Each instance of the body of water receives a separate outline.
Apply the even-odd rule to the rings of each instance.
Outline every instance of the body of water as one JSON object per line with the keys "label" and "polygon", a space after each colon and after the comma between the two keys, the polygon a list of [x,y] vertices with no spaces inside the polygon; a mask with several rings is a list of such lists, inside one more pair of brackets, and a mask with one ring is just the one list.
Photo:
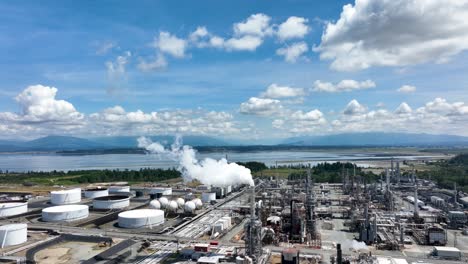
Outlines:
{"label": "body of water", "polygon": [[[56,170],[60,171],[77,170],[106,169],[123,169],[158,168],[166,168],[177,167],[177,162],[161,156],[155,155],[133,154],[79,155],[80,156],[68,155],[47,154],[0,154],[0,170],[6,170],[19,172],[30,171],[49,171]],[[364,167],[373,166],[374,161],[385,160],[391,159],[389,157],[371,153],[356,153],[332,151],[323,152],[301,151],[257,151],[255,152],[221,152],[199,153],[197,157],[199,160],[207,158],[219,159],[227,157],[230,162],[237,162],[256,161],[263,162],[269,166],[277,165],[298,164],[309,164],[314,165],[321,162],[348,161],[353,161]],[[408,160],[440,158],[444,156],[434,155],[420,155],[398,156],[392,156],[396,159],[404,159]]]}

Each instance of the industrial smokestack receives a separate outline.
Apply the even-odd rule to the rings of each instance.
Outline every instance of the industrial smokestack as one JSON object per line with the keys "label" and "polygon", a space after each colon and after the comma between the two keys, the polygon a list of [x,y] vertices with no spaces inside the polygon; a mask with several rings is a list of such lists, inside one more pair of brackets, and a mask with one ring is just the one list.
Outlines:
{"label": "industrial smokestack", "polygon": [[251,197],[251,205],[250,203],[251,209],[250,207],[251,215],[251,221],[254,221],[256,219],[255,208],[255,186],[252,186],[251,189],[252,190]]}
{"label": "industrial smokestack", "polygon": [[391,175],[390,175],[393,180],[394,178],[394,161],[392,156],[391,161]]}
{"label": "industrial smokestack", "polygon": [[454,204],[456,208],[458,208],[457,195],[458,194],[457,191],[457,185],[455,181],[454,184]]}
{"label": "industrial smokestack", "polygon": [[390,177],[388,167],[386,170],[386,186],[388,192],[390,189]]}
{"label": "industrial smokestack", "polygon": [[396,163],[396,167],[397,181],[398,185],[400,185],[400,178],[401,174],[400,173],[400,165],[398,160]]}
{"label": "industrial smokestack", "polygon": [[419,218],[419,214],[418,197],[418,190],[417,185],[415,185],[414,202],[414,218]]}
{"label": "industrial smokestack", "polygon": [[342,253],[341,244],[337,244],[337,264],[342,264]]}

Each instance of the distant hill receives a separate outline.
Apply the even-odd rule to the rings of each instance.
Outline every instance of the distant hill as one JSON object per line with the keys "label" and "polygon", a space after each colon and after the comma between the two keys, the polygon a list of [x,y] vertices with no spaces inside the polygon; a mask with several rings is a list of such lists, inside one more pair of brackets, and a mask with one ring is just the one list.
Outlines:
{"label": "distant hill", "polygon": [[23,146],[32,150],[69,150],[86,149],[101,148],[112,147],[102,143],[96,142],[86,139],[76,137],[64,136],[49,136],[30,141],[24,143]]}
{"label": "distant hill", "polygon": [[[18,152],[41,151],[53,152],[58,151],[90,150],[97,149],[105,150],[108,149],[131,148],[137,148],[137,137],[128,136],[110,137],[100,137],[87,139],[68,136],[48,136],[29,141],[16,141],[0,140],[0,152]],[[186,144],[196,146],[222,146],[229,145],[227,142],[214,138],[206,136],[183,136],[183,143]],[[163,144],[168,145],[172,144],[174,140],[174,136],[151,136],[150,138]]]}
{"label": "distant hill", "polygon": [[367,133],[349,133],[320,136],[305,136],[288,138],[280,143],[284,145],[296,145],[319,146],[419,146],[424,147],[445,146],[468,145],[468,137],[449,135],[414,134],[408,133],[394,133],[372,132]]}
{"label": "distant hill", "polygon": [[[468,137],[445,135],[415,134],[398,133],[348,133],[323,136],[308,136],[294,137],[283,140],[271,141],[273,143],[262,145],[260,141],[255,144],[249,144],[231,140],[222,140],[217,138],[206,136],[183,136],[183,143],[203,149],[213,150],[218,148],[222,149],[229,148],[235,150],[243,150],[253,148],[258,150],[263,149],[267,150],[292,147],[336,147],[395,146],[439,147],[468,146]],[[48,136],[29,141],[16,141],[0,140],[0,152],[18,152],[41,151],[49,152],[93,150],[99,153],[112,153],[116,151],[121,151],[117,153],[129,153],[134,151],[137,146],[137,136],[125,136],[97,137],[88,139],[68,136]],[[161,136],[149,136],[153,141],[157,141],[165,145],[171,145],[174,141],[174,136],[163,135]]]}
{"label": "distant hill", "polygon": [[[102,137],[90,138],[90,140],[104,144],[109,145],[120,148],[131,148],[137,146],[137,136],[114,136],[110,137]],[[232,145],[227,142],[213,137],[205,136],[198,136],[188,135],[182,137],[183,144],[194,146],[221,146]],[[175,137],[170,135],[162,135],[158,136],[148,136],[151,140],[155,142],[159,142],[165,145],[171,145],[174,141]]]}

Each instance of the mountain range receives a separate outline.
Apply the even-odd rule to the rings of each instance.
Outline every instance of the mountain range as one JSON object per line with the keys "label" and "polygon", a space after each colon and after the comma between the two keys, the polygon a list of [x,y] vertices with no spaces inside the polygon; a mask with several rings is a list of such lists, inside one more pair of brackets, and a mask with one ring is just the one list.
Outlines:
{"label": "mountain range", "polygon": [[[416,134],[404,133],[386,133],[375,132],[371,133],[350,133],[320,136],[307,136],[293,137],[281,140],[270,140],[271,144],[265,145],[296,146],[321,146],[325,147],[330,146],[357,146],[398,146],[437,147],[468,146],[468,137],[449,135]],[[0,140],[0,152],[25,152],[38,151],[51,152],[76,150],[109,149],[137,148],[137,137],[133,136],[125,136],[82,138],[67,136],[48,136],[29,141],[9,140]],[[183,136],[183,143],[188,145],[202,147],[230,146],[247,145],[261,145],[245,141],[227,140],[206,136]],[[149,137],[155,142],[159,142],[165,145],[170,145],[174,140],[174,136],[164,135]]]}

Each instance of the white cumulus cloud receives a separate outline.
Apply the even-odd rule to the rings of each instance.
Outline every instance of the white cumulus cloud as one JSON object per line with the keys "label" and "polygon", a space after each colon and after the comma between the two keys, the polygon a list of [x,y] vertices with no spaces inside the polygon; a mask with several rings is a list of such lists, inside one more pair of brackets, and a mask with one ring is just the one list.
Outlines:
{"label": "white cumulus cloud", "polygon": [[376,83],[370,80],[361,81],[349,80],[343,80],[336,84],[334,84],[330,82],[325,82],[318,80],[317,79],[314,83],[314,89],[312,90],[319,92],[347,92],[355,90],[367,89],[376,87]]}
{"label": "white cumulus cloud", "polygon": [[146,60],[140,58],[140,63],[138,64],[138,68],[142,71],[151,71],[153,70],[166,68],[168,64],[166,58],[160,53],[156,55],[156,57],[151,61],[144,61]]}
{"label": "white cumulus cloud", "polygon": [[294,44],[281,48],[277,49],[276,54],[282,56],[284,56],[286,62],[293,63],[295,63],[302,55],[308,51],[308,47],[306,43],[302,41],[303,42],[292,43]]}
{"label": "white cumulus cloud", "polygon": [[352,99],[347,105],[343,111],[344,114],[347,115],[357,115],[365,113],[367,110],[367,108],[359,103],[356,99]]}
{"label": "white cumulus cloud", "polygon": [[304,18],[303,17],[291,16],[284,22],[278,26],[277,35],[280,40],[285,40],[295,38],[303,38],[310,30],[309,26],[307,25],[308,21],[308,19]]}
{"label": "white cumulus cloud", "polygon": [[303,88],[296,88],[285,86],[280,86],[274,83],[269,86],[265,92],[261,93],[261,97],[268,98],[274,98],[272,99],[281,98],[293,97],[304,96],[305,92]]}
{"label": "white cumulus cloud", "polygon": [[280,101],[275,99],[274,99],[251,97],[247,102],[243,102],[240,106],[240,113],[250,115],[268,116],[274,114],[279,113],[283,108]]}
{"label": "white cumulus cloud", "polygon": [[245,20],[241,22],[233,24],[234,33],[239,36],[249,35],[258,36],[262,37],[266,35],[271,35],[273,32],[270,22],[271,18],[266,15],[261,13],[257,13],[250,16]]}
{"label": "white cumulus cloud", "polygon": [[402,86],[398,89],[397,90],[398,92],[403,93],[412,93],[416,91],[416,87],[414,86],[408,85],[404,85]]}
{"label": "white cumulus cloud", "polygon": [[159,36],[155,38],[153,45],[162,52],[173,56],[177,58],[182,58],[185,56],[185,52],[187,47],[187,41],[184,39],[176,37],[178,36],[173,35],[170,33],[165,31],[161,31],[160,33],[159,31]]}
{"label": "white cumulus cloud", "polygon": [[374,66],[403,66],[431,62],[445,62],[455,55],[468,49],[468,0],[449,0],[445,1],[429,0],[425,1],[413,0],[382,0],[378,1],[364,0],[356,0],[354,4],[346,4],[343,8],[340,18],[335,22],[329,22],[322,35],[320,44],[315,50],[320,53],[321,59],[332,60],[331,67],[336,70],[351,71],[364,69]]}

